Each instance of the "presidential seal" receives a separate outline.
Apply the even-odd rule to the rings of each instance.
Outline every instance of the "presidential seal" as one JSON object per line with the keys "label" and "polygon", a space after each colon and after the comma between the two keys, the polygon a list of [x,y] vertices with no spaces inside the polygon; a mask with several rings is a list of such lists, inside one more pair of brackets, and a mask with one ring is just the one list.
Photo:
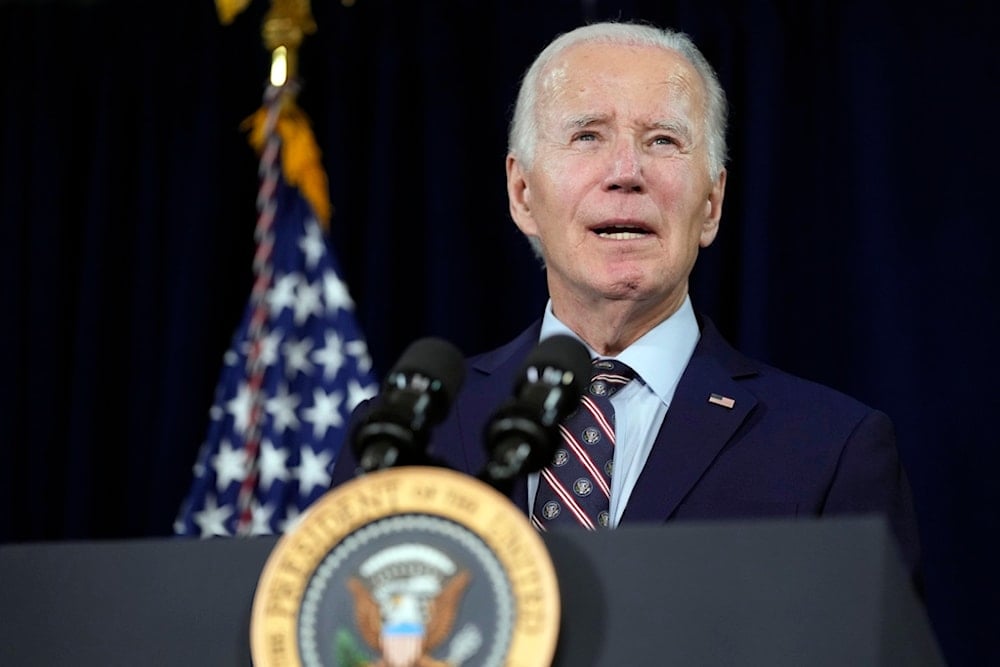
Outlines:
{"label": "presidential seal", "polygon": [[442,467],[406,466],[369,473],[341,486],[320,498],[303,516],[298,526],[278,541],[259,578],[251,616],[251,653],[256,667],[342,667],[549,666],[553,661],[560,619],[559,594],[554,567],[542,539],[526,517],[507,498],[480,480]]}

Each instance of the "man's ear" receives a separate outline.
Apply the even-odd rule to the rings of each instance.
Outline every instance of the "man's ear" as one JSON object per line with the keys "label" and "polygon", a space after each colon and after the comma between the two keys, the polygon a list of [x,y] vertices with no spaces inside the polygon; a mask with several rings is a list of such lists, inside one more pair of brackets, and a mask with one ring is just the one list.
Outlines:
{"label": "man's ear", "polygon": [[507,188],[510,214],[515,223],[522,232],[527,235],[537,235],[538,231],[531,210],[531,192],[524,172],[521,167],[521,163],[512,155],[508,155],[506,161]]}
{"label": "man's ear", "polygon": [[700,247],[708,247],[714,240],[718,231],[722,213],[727,171],[722,169],[716,181],[709,192],[705,205],[705,216],[700,237]]}

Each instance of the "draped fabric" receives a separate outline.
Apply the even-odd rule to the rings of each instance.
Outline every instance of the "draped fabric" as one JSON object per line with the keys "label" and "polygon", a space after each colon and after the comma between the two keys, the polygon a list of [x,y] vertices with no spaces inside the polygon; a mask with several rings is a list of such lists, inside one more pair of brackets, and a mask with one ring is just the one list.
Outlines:
{"label": "draped fabric", "polygon": [[[1000,73],[994,4],[975,0],[925,5],[888,1],[540,1],[312,2],[318,30],[302,44],[300,104],[312,119],[328,176],[334,210],[330,233],[378,374],[419,336],[440,335],[472,354],[504,341],[541,314],[545,276],[509,219],[503,177],[506,123],[521,72],[550,37],[587,19],[642,18],[690,32],[716,66],[731,101],[729,176],[720,236],[700,257],[691,284],[692,299],[740,349],[780,367],[852,394],[893,416],[920,517],[929,612],[951,666],[997,664],[1000,585],[995,564],[1000,488],[993,480],[1000,458],[992,423],[1000,410],[994,383],[1000,326],[995,290],[1000,281],[994,162],[1000,150],[996,86]],[[257,161],[238,126],[259,104],[269,63],[258,31],[266,3],[257,0],[229,26],[220,26],[211,0],[151,4],[106,0],[5,0],[0,5],[0,274],[5,309],[0,344],[5,379],[0,400],[0,541],[125,537],[169,534],[203,438],[223,353],[241,316],[252,280]]]}

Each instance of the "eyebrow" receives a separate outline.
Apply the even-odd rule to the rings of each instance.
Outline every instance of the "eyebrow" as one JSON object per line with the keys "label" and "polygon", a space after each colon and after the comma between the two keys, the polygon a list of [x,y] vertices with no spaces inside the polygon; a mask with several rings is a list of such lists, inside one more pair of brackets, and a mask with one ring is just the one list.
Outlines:
{"label": "eyebrow", "polygon": [[[648,129],[659,130],[677,135],[689,142],[693,135],[690,123],[683,120],[672,119],[656,121],[650,125]],[[607,124],[609,120],[609,114],[597,113],[577,115],[569,117],[564,124],[565,129],[579,129],[602,124]]]}
{"label": "eyebrow", "polygon": [[568,129],[576,129],[588,127],[597,124],[605,124],[609,122],[609,116],[606,114],[583,114],[569,117],[563,125]]}
{"label": "eyebrow", "polygon": [[693,135],[690,123],[682,120],[664,120],[653,123],[652,128],[679,135],[686,141],[690,141]]}

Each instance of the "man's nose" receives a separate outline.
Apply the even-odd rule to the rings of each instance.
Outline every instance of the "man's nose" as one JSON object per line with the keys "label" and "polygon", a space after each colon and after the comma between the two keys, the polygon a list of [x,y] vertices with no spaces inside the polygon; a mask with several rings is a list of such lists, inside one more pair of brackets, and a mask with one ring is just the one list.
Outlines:
{"label": "man's nose", "polygon": [[644,188],[644,183],[641,154],[632,140],[621,140],[615,145],[611,158],[611,162],[605,188],[612,191],[623,190],[629,192],[642,192]]}

